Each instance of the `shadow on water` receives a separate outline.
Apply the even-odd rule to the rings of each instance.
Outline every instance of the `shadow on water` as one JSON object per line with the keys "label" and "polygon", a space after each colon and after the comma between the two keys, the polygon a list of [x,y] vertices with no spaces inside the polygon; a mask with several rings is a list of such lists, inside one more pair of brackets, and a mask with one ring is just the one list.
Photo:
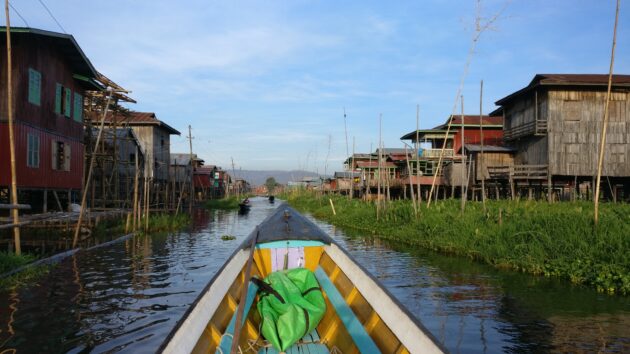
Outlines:
{"label": "shadow on water", "polygon": [[[266,198],[252,198],[252,210],[243,216],[233,211],[196,209],[189,231],[132,238],[120,243],[76,255],[65,260],[35,284],[14,291],[0,292],[0,350],[14,348],[19,352],[99,352],[122,351],[138,353],[153,352],[231,253],[254,228],[281,203],[270,204]],[[464,259],[446,256],[362,237],[352,232],[345,233],[328,224],[316,222],[335,237],[350,253],[385,285],[451,352],[494,353],[498,352],[593,351],[629,352],[630,300],[624,297],[611,297],[558,280],[502,271]],[[221,235],[234,235],[236,240],[222,241]]]}

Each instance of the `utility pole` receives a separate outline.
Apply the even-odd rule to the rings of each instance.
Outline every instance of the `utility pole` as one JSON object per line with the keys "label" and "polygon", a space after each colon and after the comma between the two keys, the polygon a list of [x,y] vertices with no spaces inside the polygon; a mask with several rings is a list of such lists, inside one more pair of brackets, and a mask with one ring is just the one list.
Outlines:
{"label": "utility pole", "polygon": [[195,197],[194,184],[194,166],[193,155],[192,140],[191,125],[189,125],[189,136],[188,136],[190,151],[190,164],[191,168],[190,173],[191,173],[190,182],[190,188],[189,209],[189,213],[192,217],[193,202]]}
{"label": "utility pole", "polygon": [[9,132],[11,176],[11,202],[13,206],[12,212],[14,228],[13,226],[15,249],[15,253],[20,256],[21,253],[20,231],[19,224],[19,212],[17,208],[18,203],[17,186],[16,166],[15,155],[14,131],[13,124],[13,112],[12,77],[11,46],[10,29],[9,6],[9,1],[5,0],[6,32],[6,38],[7,42],[6,46],[7,50],[7,102],[8,120]]}

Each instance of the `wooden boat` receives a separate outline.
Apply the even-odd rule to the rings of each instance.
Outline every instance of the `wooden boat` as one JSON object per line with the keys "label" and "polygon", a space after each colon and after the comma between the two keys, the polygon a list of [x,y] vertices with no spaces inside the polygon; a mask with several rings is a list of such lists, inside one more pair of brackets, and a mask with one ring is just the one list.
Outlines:
{"label": "wooden boat", "polygon": [[239,213],[243,214],[249,212],[251,205],[249,202],[249,200],[245,200],[239,203]]}
{"label": "wooden boat", "polygon": [[[317,327],[289,349],[287,353],[439,353],[446,351],[437,341],[397,300],[357,263],[333,240],[313,223],[284,203],[277,208],[276,212],[263,221],[234,253],[213,278],[168,336],[160,348],[162,353],[230,353],[239,304],[245,308],[238,344],[242,352],[277,353],[275,349],[265,342],[259,333],[260,317],[255,305],[258,289],[252,281],[248,284],[246,296],[242,295],[248,260],[252,256],[251,275],[263,278],[272,271],[302,266],[313,271],[319,283],[326,302],[326,312]],[[255,245],[252,253],[250,248],[254,241]]]}

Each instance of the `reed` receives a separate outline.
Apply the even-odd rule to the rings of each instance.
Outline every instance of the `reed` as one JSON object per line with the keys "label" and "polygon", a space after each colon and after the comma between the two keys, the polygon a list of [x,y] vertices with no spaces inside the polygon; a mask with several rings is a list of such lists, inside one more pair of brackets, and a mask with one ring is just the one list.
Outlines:
{"label": "reed", "polygon": [[230,198],[216,199],[212,199],[207,201],[205,205],[207,209],[219,209],[223,210],[238,209],[240,201],[237,197],[228,197]]}
{"label": "reed", "polygon": [[546,202],[528,201],[486,201],[486,212],[482,203],[470,202],[465,214],[461,214],[457,200],[439,201],[430,208],[422,205],[418,211],[419,217],[415,219],[413,206],[409,200],[393,201],[388,209],[382,212],[380,219],[376,220],[376,208],[373,203],[332,196],[338,215],[333,215],[329,207],[323,205],[310,193],[288,196],[288,202],[297,208],[339,226],[361,230],[369,237],[377,237],[450,254],[469,257],[499,267],[540,275],[562,277],[574,283],[592,286],[603,292],[614,294],[630,294],[630,236],[630,204],[605,204],[601,206],[599,227],[595,228],[592,220],[593,205],[588,202],[567,202],[550,204]]}

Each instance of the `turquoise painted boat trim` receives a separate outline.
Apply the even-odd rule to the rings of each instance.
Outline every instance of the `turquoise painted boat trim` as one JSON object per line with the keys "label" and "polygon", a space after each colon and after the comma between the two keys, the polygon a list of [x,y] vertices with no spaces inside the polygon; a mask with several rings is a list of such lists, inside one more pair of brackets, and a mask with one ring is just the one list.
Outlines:
{"label": "turquoise painted boat trim", "polygon": [[291,248],[307,247],[322,246],[325,244],[319,241],[303,240],[284,240],[282,241],[276,241],[259,244],[255,245],[257,249],[265,249],[282,248],[286,248],[288,247]]}
{"label": "turquoise painted boat trim", "polygon": [[[225,334],[222,338],[220,344],[215,353],[230,353],[234,331],[236,321],[237,311],[235,311],[226,330]],[[247,316],[257,294],[258,286],[250,282],[248,289],[242,321],[241,327],[245,323]]]}
{"label": "turquoise painted boat trim", "polygon": [[374,342],[358,319],[323,269],[319,266],[314,273],[329,300],[335,309],[342,322],[351,336],[360,353],[381,353],[380,351]]}

